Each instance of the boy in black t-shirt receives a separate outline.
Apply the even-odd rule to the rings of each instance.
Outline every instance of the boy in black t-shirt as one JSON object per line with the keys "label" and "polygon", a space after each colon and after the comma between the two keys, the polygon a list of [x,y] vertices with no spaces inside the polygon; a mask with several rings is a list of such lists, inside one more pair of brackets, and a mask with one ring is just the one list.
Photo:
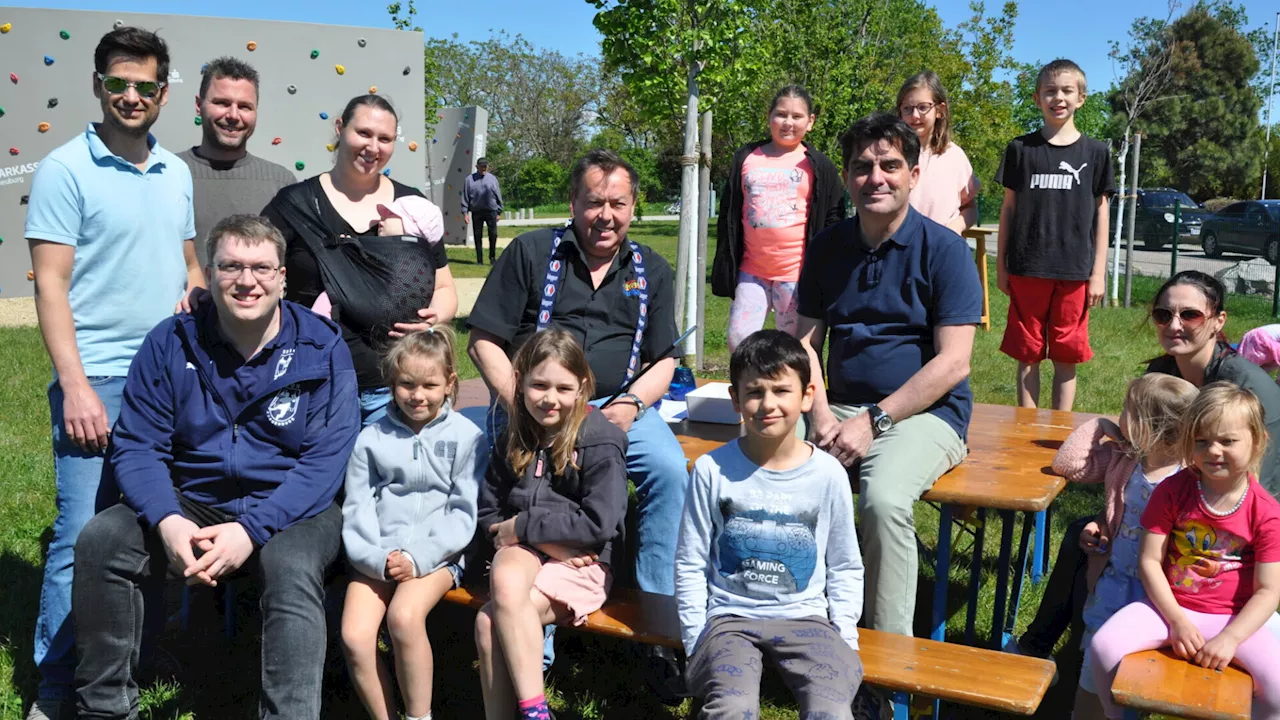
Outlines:
{"label": "boy in black t-shirt", "polygon": [[1101,302],[1105,293],[1109,195],[1114,192],[1113,170],[1108,145],[1082,135],[1074,125],[1074,115],[1087,98],[1084,72],[1072,60],[1058,59],[1043,67],[1038,74],[1035,101],[1044,116],[1044,128],[1010,141],[995,179],[1005,187],[998,240],[997,279],[999,289],[1011,298],[1001,351],[1018,361],[1017,381],[1018,405],[1037,408],[1040,388],[1039,363],[1047,356],[1054,364],[1052,397],[1053,409],[1071,410],[1075,397],[1076,365],[1093,357],[1088,338],[1088,308]]}

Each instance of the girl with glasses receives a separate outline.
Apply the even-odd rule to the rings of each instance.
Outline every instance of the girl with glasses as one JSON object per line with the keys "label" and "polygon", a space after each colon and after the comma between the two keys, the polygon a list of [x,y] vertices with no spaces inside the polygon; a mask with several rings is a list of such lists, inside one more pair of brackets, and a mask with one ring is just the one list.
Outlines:
{"label": "girl with glasses", "polygon": [[734,156],[727,185],[721,195],[716,250],[712,270],[712,290],[716,296],[732,298],[727,339],[730,352],[749,335],[763,328],[770,309],[774,311],[776,328],[794,335],[798,318],[796,291],[806,243],[823,229],[844,219],[844,188],[834,163],[803,139],[816,122],[811,99],[805,88],[790,84],[777,92],[768,115],[769,139],[756,141],[739,148]]}
{"label": "girl with glasses", "polygon": [[921,148],[919,160],[920,178],[910,194],[910,203],[920,213],[960,234],[977,222],[977,196],[980,184],[964,151],[951,140],[950,109],[947,94],[936,74],[927,70],[910,77],[898,91],[896,111],[903,120],[914,129],[920,140]]}

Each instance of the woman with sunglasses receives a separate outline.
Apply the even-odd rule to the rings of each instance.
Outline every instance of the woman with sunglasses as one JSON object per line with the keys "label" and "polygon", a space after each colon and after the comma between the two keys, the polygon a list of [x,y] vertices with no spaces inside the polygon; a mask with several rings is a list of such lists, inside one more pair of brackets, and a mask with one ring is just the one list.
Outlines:
{"label": "woman with sunglasses", "polygon": [[1217,381],[1227,381],[1251,391],[1262,402],[1268,434],[1273,439],[1268,445],[1258,480],[1274,496],[1280,496],[1280,388],[1266,372],[1231,347],[1222,331],[1227,319],[1224,286],[1215,278],[1200,271],[1188,270],[1177,274],[1164,283],[1153,302],[1150,317],[1157,330],[1157,338],[1166,354],[1150,362],[1146,372],[1160,372],[1184,378],[1198,387]]}
{"label": "woman with sunglasses", "polygon": [[288,285],[285,298],[312,308],[323,293],[332,307],[331,316],[341,326],[357,372],[363,423],[368,426],[384,415],[392,395],[381,373],[381,354],[396,337],[453,321],[458,301],[444,245],[405,232],[409,220],[396,216],[397,199],[422,193],[383,174],[396,146],[399,119],[389,101],[370,93],[352,98],[335,124],[337,133],[334,167],[329,171],[281,190],[262,213],[280,229],[287,243]]}
{"label": "woman with sunglasses", "polygon": [[921,148],[919,160],[920,177],[909,198],[910,203],[919,213],[961,234],[978,221],[977,197],[980,184],[964,151],[951,140],[949,97],[934,71],[925,70],[911,77],[900,88],[897,98],[897,110],[900,116],[919,136]]}

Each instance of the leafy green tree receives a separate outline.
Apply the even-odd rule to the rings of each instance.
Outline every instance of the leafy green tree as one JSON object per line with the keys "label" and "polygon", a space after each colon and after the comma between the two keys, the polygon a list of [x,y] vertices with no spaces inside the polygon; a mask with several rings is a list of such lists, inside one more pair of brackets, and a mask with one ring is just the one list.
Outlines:
{"label": "leafy green tree", "polygon": [[533,206],[562,201],[567,195],[567,190],[569,173],[562,165],[544,157],[533,157],[520,164],[512,192],[514,201],[522,205]]}

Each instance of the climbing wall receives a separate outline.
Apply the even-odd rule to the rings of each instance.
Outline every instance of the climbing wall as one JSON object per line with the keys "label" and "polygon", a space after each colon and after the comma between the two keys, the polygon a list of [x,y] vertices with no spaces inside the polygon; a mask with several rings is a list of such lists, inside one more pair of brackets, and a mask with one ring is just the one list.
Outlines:
{"label": "climbing wall", "polygon": [[432,191],[424,193],[443,210],[445,223],[445,242],[449,244],[463,244],[472,240],[461,212],[461,194],[465,178],[475,170],[475,161],[485,155],[488,113],[484,108],[473,107],[438,109],[435,118],[434,130],[431,141],[426,144],[426,177]]}
{"label": "climbing wall", "polygon": [[[334,121],[351,97],[373,91],[388,98],[400,113],[399,144],[387,168],[396,180],[426,189],[426,158],[449,164],[456,152],[469,170],[474,161],[460,142],[472,137],[477,110],[459,109],[457,122],[438,124],[434,143],[424,138],[423,41],[422,33],[353,27],[187,16],[0,8],[0,174],[0,297],[30,296],[34,290],[26,277],[31,263],[23,230],[32,174],[45,154],[84,131],[88,121],[101,121],[102,111],[92,93],[93,51],[100,37],[119,23],[157,30],[170,47],[169,99],[152,131],[164,147],[176,153],[200,142],[195,97],[199,90],[202,66],[213,57],[230,54],[252,64],[261,75],[258,124],[249,146],[250,152],[293,169],[300,180],[331,168]],[[441,165],[437,176],[445,185],[462,186]],[[457,195],[451,208],[441,195],[431,194],[458,221]]]}

